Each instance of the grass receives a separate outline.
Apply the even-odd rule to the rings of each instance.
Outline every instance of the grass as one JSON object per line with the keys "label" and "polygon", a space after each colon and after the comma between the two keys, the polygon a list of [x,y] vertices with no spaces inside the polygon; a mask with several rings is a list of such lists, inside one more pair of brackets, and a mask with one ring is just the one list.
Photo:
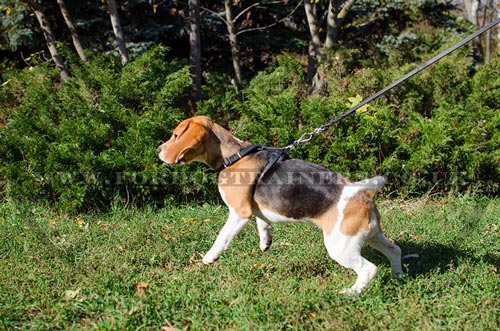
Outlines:
{"label": "grass", "polygon": [[351,285],[355,279],[354,273],[344,269],[328,258],[319,230],[309,225],[275,225],[273,246],[266,254],[259,251],[255,224],[248,225],[213,266],[199,265],[200,254],[209,249],[226,217],[226,207],[217,205],[189,206],[173,206],[163,209],[116,209],[107,214],[61,215],[43,206],[6,203],[0,206],[0,329],[13,330],[378,330],[498,330],[500,325],[500,200],[460,197],[446,200],[385,201],[379,202],[386,234],[400,245],[404,254],[418,254],[420,258],[409,258],[404,265],[406,275],[400,279],[391,279],[387,260],[369,247],[364,249],[364,255],[379,266],[379,274],[360,297],[347,297],[337,293],[340,289]]}

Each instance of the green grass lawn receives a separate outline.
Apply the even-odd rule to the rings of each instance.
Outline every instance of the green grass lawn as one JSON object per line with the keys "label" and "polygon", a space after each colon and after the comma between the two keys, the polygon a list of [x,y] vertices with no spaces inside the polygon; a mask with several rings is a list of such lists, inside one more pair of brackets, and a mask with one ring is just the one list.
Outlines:
{"label": "green grass lawn", "polygon": [[352,285],[356,274],[339,266],[327,256],[320,231],[312,225],[283,224],[274,226],[274,245],[264,254],[259,249],[255,224],[248,225],[213,266],[199,265],[200,254],[208,250],[225,220],[225,206],[173,206],[163,209],[118,209],[106,214],[62,215],[41,206],[4,203],[0,207],[0,330],[80,330],[84,329],[117,330],[377,330],[385,329],[408,330],[498,330],[500,326],[500,200],[461,198],[445,200],[383,201],[379,203],[386,235],[399,244],[405,254],[418,254],[419,258],[408,258],[403,265],[407,275],[399,279],[391,279],[388,260],[367,246],[363,254],[379,266],[379,274],[358,298],[337,294],[340,289]]}

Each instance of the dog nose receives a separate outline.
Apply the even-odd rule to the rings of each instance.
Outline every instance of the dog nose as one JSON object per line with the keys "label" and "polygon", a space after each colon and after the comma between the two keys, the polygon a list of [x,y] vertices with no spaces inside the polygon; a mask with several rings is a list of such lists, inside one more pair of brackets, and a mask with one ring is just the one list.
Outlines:
{"label": "dog nose", "polygon": [[159,146],[158,146],[156,150],[157,154],[161,154],[160,153],[162,149],[161,145]]}

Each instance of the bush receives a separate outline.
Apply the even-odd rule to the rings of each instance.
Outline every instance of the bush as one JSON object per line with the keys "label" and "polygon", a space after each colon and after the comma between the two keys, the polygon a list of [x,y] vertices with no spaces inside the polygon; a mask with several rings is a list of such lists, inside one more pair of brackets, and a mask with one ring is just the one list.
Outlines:
{"label": "bush", "polygon": [[[167,59],[167,50],[157,46],[121,69],[104,57],[95,59],[87,65],[73,68],[73,77],[63,84],[58,84],[58,72],[43,66],[10,73],[0,93],[0,100],[7,106],[0,115],[0,188],[4,194],[17,199],[47,200],[65,211],[130,203],[142,204],[147,203],[163,204],[166,200],[213,199],[217,194],[214,175],[204,166],[167,167],[161,164],[155,152],[156,146],[169,137],[173,128],[184,118],[184,108],[190,92],[189,71],[183,62]],[[316,162],[356,179],[382,174],[388,177],[387,191],[405,195],[418,195],[430,192],[479,192],[491,195],[500,194],[500,117],[498,107],[500,96],[500,61],[498,57],[474,72],[470,49],[464,48],[434,65],[370,104],[369,108],[336,124],[311,140],[289,151],[290,156]],[[414,64],[385,68],[358,68],[360,53],[346,51],[328,55],[333,61],[324,67],[328,97],[307,96],[306,63],[299,57],[287,54],[279,56],[274,64],[254,77],[240,95],[218,75],[210,74],[203,94],[210,97],[199,103],[198,112],[230,126],[238,137],[267,146],[285,146],[349,108],[358,96],[367,97],[414,68]]]}
{"label": "bush", "polygon": [[[150,50],[120,71],[104,58],[99,59],[74,71],[74,76],[60,86],[55,82],[56,72],[49,68],[38,67],[31,71],[14,72],[11,79],[15,82],[9,91],[1,91],[4,98],[21,92],[17,106],[9,110],[7,123],[0,129],[0,145],[2,156],[0,169],[7,194],[14,198],[44,199],[54,203],[62,210],[68,211],[97,206],[105,207],[113,203],[158,203],[184,192],[184,196],[198,194],[210,180],[199,181],[203,184],[180,185],[179,178],[187,178],[185,169],[164,167],[155,153],[156,146],[170,135],[172,129],[182,118],[184,113],[179,107],[189,95],[189,73],[183,62],[166,60],[166,49],[160,47]],[[28,84],[24,82],[35,79],[37,84]]]}

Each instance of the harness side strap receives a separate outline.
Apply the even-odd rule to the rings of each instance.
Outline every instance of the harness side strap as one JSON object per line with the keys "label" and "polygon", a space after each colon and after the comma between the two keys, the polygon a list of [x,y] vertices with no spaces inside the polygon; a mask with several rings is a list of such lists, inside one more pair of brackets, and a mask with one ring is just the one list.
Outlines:
{"label": "harness side strap", "polygon": [[256,183],[260,182],[267,172],[279,161],[281,161],[287,158],[287,154],[286,154],[284,149],[276,149],[272,150],[268,150],[271,155],[268,162],[260,174],[258,179],[257,179]]}
{"label": "harness side strap", "polygon": [[223,160],[223,167],[226,168],[230,166],[238,161],[245,156],[254,152],[262,149],[262,146],[255,144],[251,145],[244,148],[240,151],[233,155]]}

